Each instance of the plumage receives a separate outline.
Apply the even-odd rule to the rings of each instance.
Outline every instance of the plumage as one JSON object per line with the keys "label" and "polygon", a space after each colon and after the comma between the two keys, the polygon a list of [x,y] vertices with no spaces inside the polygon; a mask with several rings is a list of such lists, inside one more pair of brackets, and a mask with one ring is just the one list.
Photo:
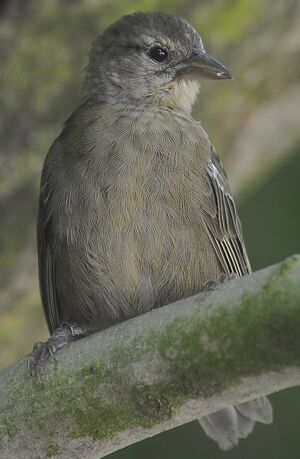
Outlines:
{"label": "plumage", "polygon": [[[199,292],[208,280],[217,280],[220,274],[243,276],[251,271],[243,240],[241,226],[223,167],[204,130],[191,114],[191,108],[199,89],[200,78],[230,78],[229,72],[224,67],[205,52],[200,36],[185,20],[170,15],[137,13],[123,18],[96,40],[92,49],[85,84],[85,96],[80,106],[66,122],[61,133],[49,150],[42,173],[38,226],[39,274],[42,300],[50,334],[64,322],[77,324],[89,333]],[[217,441],[221,449],[231,447],[251,432],[256,421],[271,422],[271,406],[265,398],[236,407],[230,407],[200,421],[208,435]],[[158,44],[165,48],[169,65],[152,62],[149,49]]]}
{"label": "plumage", "polygon": [[[210,157],[210,145],[207,137],[200,125],[189,116],[169,109],[144,109],[115,121],[111,116],[112,107],[99,109],[82,106],[82,110],[92,118],[97,117],[92,128],[88,118],[90,139],[97,134],[97,142],[91,145],[87,154],[85,144],[86,121],[79,126],[82,131],[81,139],[73,145],[73,132],[76,126],[77,113],[66,125],[62,135],[53,145],[47,158],[43,172],[39,224],[41,286],[51,331],[64,320],[89,321],[89,313],[98,322],[97,329],[123,319],[124,314],[131,316],[193,294],[199,291],[207,279],[215,279],[220,271],[220,266],[209,243],[209,230],[205,233],[205,222],[202,215],[201,198],[206,199],[208,211],[218,213],[211,184],[203,168]],[[124,142],[116,141],[109,135],[112,130],[123,132]],[[74,296],[81,301],[80,311],[74,311]],[[140,123],[148,127],[143,136],[138,134]],[[82,173],[90,168],[94,168],[90,174]],[[69,301],[73,312],[67,313]],[[127,137],[128,125],[132,134]],[[81,280],[86,280],[84,289]],[[111,119],[105,113],[109,110]],[[72,161],[65,161],[72,155]],[[172,131],[164,126],[172,126]],[[82,171],[78,175],[79,164]]]}

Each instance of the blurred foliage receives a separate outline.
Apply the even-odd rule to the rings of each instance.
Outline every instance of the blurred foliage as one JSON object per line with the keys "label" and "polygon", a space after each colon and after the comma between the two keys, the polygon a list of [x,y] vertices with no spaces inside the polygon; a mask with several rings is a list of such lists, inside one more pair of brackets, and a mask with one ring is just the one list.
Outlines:
{"label": "blurred foliage", "polygon": [[[81,80],[90,44],[97,34],[120,16],[138,10],[159,10],[183,15],[192,22],[202,36],[207,49],[228,66],[236,80],[221,83],[209,82],[204,85],[195,112],[195,117],[201,120],[226,164],[233,189],[243,197],[240,208],[246,242],[252,263],[255,269],[277,261],[299,250],[300,107],[300,2],[296,0],[169,0],[43,0],[3,0],[0,4],[0,83],[2,89],[0,103],[0,341],[1,348],[0,366],[7,365],[31,350],[33,342],[46,338],[47,332],[38,293],[35,245],[35,226],[39,178],[43,160],[51,143],[58,134],[62,124],[79,102]],[[297,390],[274,396],[276,420],[272,428],[260,427],[240,448],[228,453],[226,457],[258,457],[287,458],[298,457],[295,443],[292,455],[285,454],[285,444],[292,443],[293,427],[297,425],[295,407],[290,419]],[[201,431],[197,424],[192,424],[125,450],[112,457],[147,457],[180,458],[186,453],[190,459],[201,454],[215,458],[223,456]]]}
{"label": "blurred foliage", "polygon": [[300,233],[300,192],[299,188],[300,170],[300,144],[293,154],[277,168],[273,172],[270,177],[250,194],[244,201],[240,209],[240,216],[244,224],[244,236],[247,248],[252,264],[252,268],[255,270],[277,262],[289,256],[300,252],[300,241],[299,237]]}

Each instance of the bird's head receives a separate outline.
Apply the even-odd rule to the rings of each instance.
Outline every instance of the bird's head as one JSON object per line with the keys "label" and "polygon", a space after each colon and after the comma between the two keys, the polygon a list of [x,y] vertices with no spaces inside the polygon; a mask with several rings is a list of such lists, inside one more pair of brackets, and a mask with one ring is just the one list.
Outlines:
{"label": "bird's head", "polygon": [[85,91],[88,96],[114,103],[150,103],[154,97],[157,103],[177,106],[189,112],[195,100],[202,80],[209,79],[227,79],[231,77],[227,69],[215,59],[205,52],[201,38],[194,28],[183,18],[164,13],[135,13],[121,18],[96,39],[92,47],[85,82]]}

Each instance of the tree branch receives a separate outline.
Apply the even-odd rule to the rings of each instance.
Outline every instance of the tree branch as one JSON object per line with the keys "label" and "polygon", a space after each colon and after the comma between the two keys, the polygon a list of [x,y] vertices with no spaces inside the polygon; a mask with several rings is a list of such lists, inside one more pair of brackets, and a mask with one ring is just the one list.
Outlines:
{"label": "tree branch", "polygon": [[211,292],[206,292],[148,313],[110,328],[71,345],[59,353],[57,363],[51,366],[47,380],[41,385],[27,374],[26,359],[0,373],[0,455],[2,459],[14,457],[30,458],[34,457],[99,458],[147,437],[204,416],[226,406],[243,402],[300,383],[300,256],[294,256],[281,263],[240,279],[228,282]]}

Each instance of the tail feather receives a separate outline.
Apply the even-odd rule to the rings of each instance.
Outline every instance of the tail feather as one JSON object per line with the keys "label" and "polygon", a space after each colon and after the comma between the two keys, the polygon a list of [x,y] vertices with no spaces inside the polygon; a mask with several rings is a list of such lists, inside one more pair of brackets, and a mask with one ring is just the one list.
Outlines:
{"label": "tail feather", "polygon": [[237,417],[238,419],[237,411],[232,407],[228,407],[224,409],[200,419],[199,422],[201,426],[204,430],[207,435],[212,439],[216,441],[221,449],[226,450],[231,448],[237,444],[239,439],[237,429]]}
{"label": "tail feather", "polygon": [[247,438],[247,436],[251,433],[252,433],[255,423],[256,422],[242,415],[241,413],[237,412],[238,418],[237,422],[238,432],[239,438]]}
{"label": "tail feather", "polygon": [[235,407],[238,411],[240,413],[247,418],[251,419],[255,422],[260,422],[266,424],[271,424],[273,420],[272,407],[269,401],[266,397],[262,397],[254,401],[251,401],[238,405]]}
{"label": "tail feather", "polygon": [[199,420],[201,426],[209,437],[218,443],[219,447],[223,450],[227,450],[238,444],[240,438],[246,438],[252,431],[256,422],[261,422],[267,424],[272,423],[272,408],[270,403],[267,398],[263,397],[262,398],[241,404],[235,407],[228,407],[205,417]]}

